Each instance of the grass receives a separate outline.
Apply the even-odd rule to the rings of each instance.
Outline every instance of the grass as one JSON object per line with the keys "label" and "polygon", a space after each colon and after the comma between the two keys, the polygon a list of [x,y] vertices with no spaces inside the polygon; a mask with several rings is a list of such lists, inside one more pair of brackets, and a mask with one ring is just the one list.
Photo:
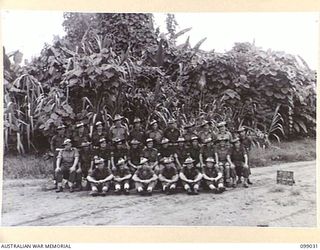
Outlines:
{"label": "grass", "polygon": [[250,163],[251,167],[257,167],[268,166],[279,163],[292,162],[303,161],[316,160],[316,140],[310,139],[304,139],[302,140],[294,141],[290,142],[286,142],[274,143],[271,147],[266,149],[258,148],[253,148],[250,154]]}
{"label": "grass", "polygon": [[[264,150],[260,148],[253,148],[250,154],[250,166],[255,167],[270,166],[278,163],[302,161],[315,160],[316,156],[316,141],[311,139],[305,139],[296,141],[276,143],[271,147]],[[5,155],[3,167],[4,178],[14,179],[25,178],[38,178],[51,177],[53,172],[53,166],[52,159],[45,160],[44,157],[32,155],[19,156],[13,155]]]}

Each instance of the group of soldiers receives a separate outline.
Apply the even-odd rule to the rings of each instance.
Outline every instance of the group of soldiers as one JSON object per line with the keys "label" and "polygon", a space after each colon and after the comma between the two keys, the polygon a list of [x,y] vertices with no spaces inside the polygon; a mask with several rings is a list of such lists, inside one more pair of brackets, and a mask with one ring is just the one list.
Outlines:
{"label": "group of soldiers", "polygon": [[251,183],[249,177],[250,173],[249,162],[249,154],[251,147],[250,137],[246,133],[246,129],[241,126],[234,137],[227,129],[225,121],[217,124],[218,131],[212,131],[211,121],[203,120],[197,132],[195,123],[186,124],[182,129],[178,129],[176,120],[169,119],[166,126],[163,130],[159,128],[158,121],[153,120],[148,123],[149,130],[143,129],[141,118],[135,118],[130,126],[124,123],[124,117],[118,114],[113,119],[111,127],[100,121],[96,122],[91,135],[87,130],[86,125],[82,122],[76,124],[75,131],[68,131],[65,125],[57,126],[57,134],[51,138],[51,150],[53,154],[54,177],[56,192],[61,192],[68,186],[70,192],[79,191],[84,189],[91,190],[90,195],[95,196],[100,195],[105,196],[112,188],[117,195],[122,193],[128,195],[133,186],[140,195],[152,195],[153,191],[157,187],[167,194],[174,194],[180,185],[189,195],[197,195],[202,188],[217,193],[222,193],[228,188],[235,188],[241,184],[247,189]]}

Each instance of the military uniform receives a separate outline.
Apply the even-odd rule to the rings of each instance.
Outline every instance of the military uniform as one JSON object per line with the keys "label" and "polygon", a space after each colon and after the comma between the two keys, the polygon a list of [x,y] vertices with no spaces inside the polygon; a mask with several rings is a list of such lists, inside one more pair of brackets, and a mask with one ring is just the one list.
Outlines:
{"label": "military uniform", "polygon": [[84,132],[80,134],[79,132],[76,132],[73,137],[73,143],[74,147],[80,147],[83,142],[89,141],[89,136],[87,132]]}
{"label": "military uniform", "polygon": [[97,147],[100,145],[100,141],[99,143],[100,139],[104,138],[107,139],[108,139],[108,133],[104,131],[98,132],[100,131],[94,131],[92,135],[92,139],[91,139],[93,146]]}
{"label": "military uniform", "polygon": [[177,141],[180,135],[180,132],[178,128],[172,127],[174,128],[166,128],[164,131],[164,137],[168,139],[170,143],[173,143]]}
{"label": "military uniform", "polygon": [[237,176],[242,176],[246,178],[250,177],[249,176],[249,169],[244,167],[245,160],[244,155],[247,154],[247,151],[245,147],[242,146],[238,149],[234,147],[233,147],[230,154],[231,160],[235,166],[235,171],[236,169]]}
{"label": "military uniform", "polygon": [[[56,160],[60,159],[60,163],[59,170],[56,169],[56,178],[58,183],[61,183],[63,179],[68,180],[73,186],[73,184],[77,179],[77,174],[76,170],[72,171],[70,171],[70,169],[73,165],[75,160],[75,158],[79,158],[79,153],[78,149],[72,147],[70,150],[64,149],[62,149],[59,153]],[[70,189],[71,191],[73,187],[71,185]]]}
{"label": "military uniform", "polygon": [[[130,148],[128,156],[128,160],[130,160],[130,162],[136,166],[139,165],[140,161],[140,159],[143,155],[143,151],[141,147],[140,146],[137,148],[132,148],[132,147]],[[130,170],[133,172],[136,170],[132,168]]]}
{"label": "military uniform", "polygon": [[229,162],[228,161],[228,156],[230,156],[230,148],[231,147],[227,146],[222,147],[218,145],[215,152],[218,158],[218,160],[219,168],[224,171],[223,172],[225,181],[229,187],[230,182],[230,178],[233,178],[233,180],[236,176],[235,169],[232,169]]}
{"label": "military uniform", "polygon": [[[148,180],[152,179],[155,175],[154,171],[148,166],[147,165],[143,165],[138,169],[136,170],[135,175],[136,176],[141,180]],[[153,190],[157,183],[157,181],[155,180],[153,181],[148,182],[150,183],[145,183],[137,181],[135,181],[135,185],[138,192],[142,194],[143,194],[144,191],[148,191],[149,194],[151,194],[152,190]]]}
{"label": "military uniform", "polygon": [[115,188],[116,192],[120,192],[122,188],[123,190],[124,188],[125,194],[128,194],[130,186],[130,178],[122,180],[123,181],[118,181],[117,178],[122,178],[131,175],[131,172],[128,166],[127,165],[122,168],[121,169],[118,163],[117,166],[113,171]]}
{"label": "military uniform", "polygon": [[172,182],[170,182],[170,183],[164,180],[161,180],[162,176],[163,177],[168,180],[172,180],[173,181],[173,178],[178,175],[178,171],[173,162],[168,157],[164,163],[166,165],[160,170],[159,174],[159,178],[161,182],[163,190],[167,192],[167,194],[171,194],[175,189],[177,184],[178,177],[176,181]]}
{"label": "military uniform", "polygon": [[112,126],[111,125],[110,132],[110,139],[113,140],[117,138],[123,140],[125,140],[126,142],[128,135],[128,131],[126,127],[122,125],[120,127]]}
{"label": "military uniform", "polygon": [[[223,174],[220,168],[216,166],[208,167],[206,164],[203,169],[204,179],[203,179],[206,186],[208,186],[211,190],[216,191],[218,187],[220,190],[218,191],[222,191],[224,190],[223,185]],[[221,177],[216,181],[213,180],[213,181],[206,179],[206,176],[210,178],[217,178],[219,174],[220,172]]]}
{"label": "military uniform", "polygon": [[157,149],[161,143],[162,137],[163,137],[163,133],[161,129],[157,129],[155,130],[149,130],[147,133],[147,137],[153,139],[154,143],[154,145]]}
{"label": "military uniform", "polygon": [[120,148],[114,148],[112,152],[111,153],[111,157],[113,157],[113,160],[114,164],[119,161],[120,158],[122,158],[126,160],[128,159],[128,152],[129,152],[127,148],[126,147],[122,147]]}
{"label": "military uniform", "polygon": [[[57,150],[59,148],[63,148],[63,145],[62,145],[65,139],[65,135],[61,135],[57,134],[58,135],[54,135],[51,140],[50,143],[51,152],[53,153],[53,171],[55,174],[56,164],[57,157],[59,153]],[[56,180],[56,177],[54,173],[54,180]]]}
{"label": "military uniform", "polygon": [[80,162],[82,177],[86,178],[88,174],[88,172],[91,167],[91,163],[93,159],[93,152],[90,146],[90,145],[86,146],[82,146],[79,152],[80,156]]}
{"label": "military uniform", "polygon": [[188,156],[195,160],[195,165],[197,166],[200,162],[200,153],[201,147],[199,145],[195,147],[196,146],[192,145],[187,149]]}
{"label": "military uniform", "polygon": [[215,154],[215,150],[214,146],[213,146],[209,144],[206,144],[202,146],[200,150],[200,154],[202,155],[202,159],[207,159],[209,157],[213,157],[214,159]]}
{"label": "military uniform", "polygon": [[104,196],[109,189],[110,183],[112,181],[106,181],[102,183],[96,183],[93,181],[99,181],[104,180],[108,177],[112,176],[112,173],[109,167],[105,167],[105,165],[103,168],[97,167],[96,166],[88,176],[87,179],[90,182],[92,190],[91,195],[96,196],[100,192],[103,194]]}
{"label": "military uniform", "polygon": [[[200,170],[194,166],[192,166],[192,168],[187,167],[189,166],[184,166],[181,171],[180,174],[180,178],[182,179],[182,183],[184,187],[184,188],[188,193],[189,194],[198,194],[199,184],[200,186],[200,180],[196,182],[190,182],[183,180],[182,176],[185,176],[187,179],[192,180],[196,180],[200,173]],[[188,159],[184,162],[186,163],[190,158],[186,158]]]}
{"label": "military uniform", "polygon": [[130,141],[134,139],[135,139],[142,143],[145,141],[146,137],[145,133],[143,129],[143,128],[139,127],[141,128],[136,129],[138,128],[132,128],[132,129],[129,134],[129,137]]}
{"label": "military uniform", "polygon": [[155,148],[149,148],[145,147],[142,152],[142,156],[147,159],[150,160],[148,161],[153,163],[157,161],[158,161],[158,150]]}

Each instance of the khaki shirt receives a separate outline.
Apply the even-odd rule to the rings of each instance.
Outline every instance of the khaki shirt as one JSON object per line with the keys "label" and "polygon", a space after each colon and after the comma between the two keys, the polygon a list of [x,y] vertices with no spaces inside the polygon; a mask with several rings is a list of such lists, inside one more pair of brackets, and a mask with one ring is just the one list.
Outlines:
{"label": "khaki shirt", "polygon": [[110,133],[111,139],[112,140],[116,138],[120,138],[121,139],[126,140],[128,135],[128,132],[126,127],[121,125],[121,127],[112,126],[110,129]]}
{"label": "khaki shirt", "polygon": [[61,159],[61,164],[63,164],[65,166],[72,166],[76,157],[79,157],[79,153],[78,149],[72,147],[70,150],[68,150],[64,149],[60,151],[57,157]]}

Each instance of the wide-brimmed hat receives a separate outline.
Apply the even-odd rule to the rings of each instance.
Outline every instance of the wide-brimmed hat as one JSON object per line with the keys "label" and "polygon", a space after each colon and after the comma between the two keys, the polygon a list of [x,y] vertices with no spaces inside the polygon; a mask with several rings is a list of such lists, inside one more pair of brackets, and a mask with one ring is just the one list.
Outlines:
{"label": "wide-brimmed hat", "polygon": [[103,125],[104,124],[100,121],[97,121],[95,124],[95,126]]}
{"label": "wide-brimmed hat", "polygon": [[146,138],[146,143],[153,142],[153,139],[152,138],[148,138],[147,140]]}
{"label": "wide-brimmed hat", "polygon": [[113,141],[115,144],[122,143],[124,140],[125,139],[119,138],[115,138]]}
{"label": "wide-brimmed hat", "polygon": [[207,157],[205,161],[207,162],[211,162],[214,163],[215,161],[213,157],[209,157],[208,158]]}
{"label": "wide-brimmed hat", "polygon": [[132,139],[130,143],[133,145],[137,145],[140,144],[140,141],[136,140],[138,139],[133,139],[133,141]]}
{"label": "wide-brimmed hat", "polygon": [[86,147],[91,145],[91,142],[87,141],[83,141],[85,142],[82,142],[80,146],[82,147]]}
{"label": "wide-brimmed hat", "polygon": [[241,127],[236,131],[238,132],[242,132],[247,130],[243,127]]}
{"label": "wide-brimmed hat", "polygon": [[217,141],[227,141],[230,139],[228,137],[224,136],[218,136]]}
{"label": "wide-brimmed hat", "polygon": [[158,122],[155,120],[151,120],[153,121],[150,121],[149,125],[150,123],[150,127],[151,126],[156,123]]}
{"label": "wide-brimmed hat", "polygon": [[194,160],[190,157],[188,157],[184,162],[184,164],[190,164],[195,162],[195,160]]}
{"label": "wide-brimmed hat", "polygon": [[217,126],[218,128],[224,126],[226,126],[226,122],[224,121],[220,122],[217,124]]}
{"label": "wide-brimmed hat", "polygon": [[212,142],[212,138],[210,137],[206,138],[205,138],[203,142],[205,144]]}
{"label": "wide-brimmed hat", "polygon": [[71,139],[65,139],[62,145],[71,144]]}
{"label": "wide-brimmed hat", "polygon": [[118,166],[124,164],[126,162],[125,159],[121,158],[120,158],[116,164]]}
{"label": "wide-brimmed hat", "polygon": [[104,163],[104,159],[99,157],[94,159],[94,163],[95,165]]}
{"label": "wide-brimmed hat", "polygon": [[198,141],[199,139],[199,137],[197,136],[192,136],[190,140],[193,141]]}
{"label": "wide-brimmed hat", "polygon": [[178,143],[181,142],[185,142],[185,138],[183,137],[179,137],[177,141]]}
{"label": "wide-brimmed hat", "polygon": [[84,123],[82,122],[77,124],[76,123],[76,128],[84,127]]}
{"label": "wide-brimmed hat", "polygon": [[165,138],[163,138],[161,142],[161,144],[165,144],[169,143],[169,139]]}
{"label": "wide-brimmed hat", "polygon": [[173,162],[173,161],[172,157],[164,157],[163,161],[161,162],[164,164],[169,164]]}
{"label": "wide-brimmed hat", "polygon": [[137,117],[135,117],[133,121],[133,123],[137,123],[141,122],[141,119]]}
{"label": "wide-brimmed hat", "polygon": [[107,140],[105,138],[101,138],[100,140],[99,138],[99,143],[105,142]]}
{"label": "wide-brimmed hat", "polygon": [[57,128],[57,130],[60,130],[67,127],[63,124],[61,126],[60,124]]}
{"label": "wide-brimmed hat", "polygon": [[116,114],[113,120],[114,121],[122,120],[123,118],[124,117],[119,114]]}

